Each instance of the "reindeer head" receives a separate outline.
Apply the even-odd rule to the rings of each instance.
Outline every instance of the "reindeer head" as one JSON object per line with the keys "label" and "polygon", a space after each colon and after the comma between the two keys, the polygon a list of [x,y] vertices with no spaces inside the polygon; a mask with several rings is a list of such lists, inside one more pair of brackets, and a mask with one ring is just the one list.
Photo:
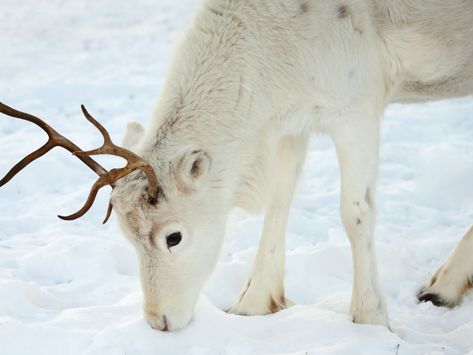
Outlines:
{"label": "reindeer head", "polygon": [[211,199],[215,192],[210,190],[211,158],[207,153],[193,145],[168,150],[159,148],[159,155],[152,152],[147,153],[140,148],[141,136],[144,130],[136,125],[129,126],[123,144],[153,162],[159,185],[156,204],[150,205],[147,201],[147,181],[144,174],[131,174],[117,182],[111,196],[111,200],[122,231],[134,246],[137,252],[140,265],[141,284],[144,296],[144,316],[153,328],[163,330],[173,330],[183,327],[190,321],[203,284],[211,273],[217,260],[224,232],[225,210],[219,203],[220,199]]}
{"label": "reindeer head", "polygon": [[[193,146],[185,147],[163,159],[149,156],[149,161],[153,161],[153,167],[146,159],[147,154],[143,152],[143,158],[134,152],[144,130],[138,125],[129,125],[122,147],[114,145],[106,130],[82,107],[84,115],[101,133],[104,139],[102,147],[89,151],[83,151],[68,139],[61,135],[39,118],[13,109],[0,103],[0,112],[10,116],[26,120],[36,124],[48,133],[49,139],[44,146],[26,157],[12,168],[0,182],[0,188],[31,162],[58,145],[70,151],[98,174],[99,178],[92,188],[85,205],[77,212],[69,216],[58,216],[66,220],[78,219],[89,210],[99,189],[109,184],[113,189],[104,224],[108,219],[113,208],[117,215],[120,227],[136,249],[140,265],[141,280],[144,297],[144,314],[148,322],[153,328],[161,330],[173,330],[185,326],[191,319],[201,288],[216,263],[224,230],[225,210],[214,198],[210,204],[208,197],[211,160],[207,153]],[[107,171],[89,156],[99,154],[111,154],[125,158],[128,164],[123,168]]]}

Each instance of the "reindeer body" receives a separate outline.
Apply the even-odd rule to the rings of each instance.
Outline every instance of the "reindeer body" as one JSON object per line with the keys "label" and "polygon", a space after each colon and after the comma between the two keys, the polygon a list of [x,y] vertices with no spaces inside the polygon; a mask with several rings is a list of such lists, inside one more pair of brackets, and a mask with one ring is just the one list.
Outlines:
{"label": "reindeer body", "polygon": [[427,2],[417,1],[397,1],[385,2],[381,7],[383,16],[379,26],[380,33],[388,49],[388,61],[391,61],[391,75],[394,75],[393,85],[394,91],[392,100],[399,101],[418,101],[442,99],[473,94],[473,49],[471,45],[473,26],[472,1]]}
{"label": "reindeer body", "polygon": [[[332,1],[310,0],[205,0],[187,32],[174,58],[148,130],[130,127],[126,143],[153,165],[161,188],[157,206],[143,206],[142,195],[146,181],[134,175],[123,179],[113,193],[112,200],[124,230],[136,247],[140,258],[145,304],[145,316],[154,328],[175,329],[187,324],[202,286],[216,262],[223,237],[226,216],[233,207],[241,207],[251,212],[266,211],[263,234],[251,278],[230,312],[250,315],[274,312],[287,306],[283,288],[284,268],[284,234],[292,196],[303,165],[309,135],[314,132],[328,133],[334,141],[341,168],[341,216],[352,246],[354,269],[354,283],[351,312],[356,322],[389,325],[386,306],[379,289],[373,238],[375,219],[375,193],[378,170],[379,126],[384,107],[392,101],[422,101],[473,94],[473,0],[454,0],[446,2],[411,0],[354,0]],[[160,240],[174,230],[183,232],[183,244],[171,249],[164,246]]]}

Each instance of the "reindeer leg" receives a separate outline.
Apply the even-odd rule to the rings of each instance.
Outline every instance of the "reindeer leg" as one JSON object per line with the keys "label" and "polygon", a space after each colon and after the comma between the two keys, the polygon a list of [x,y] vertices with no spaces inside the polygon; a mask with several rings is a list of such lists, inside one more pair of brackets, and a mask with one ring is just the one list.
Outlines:
{"label": "reindeer leg", "polygon": [[271,186],[272,196],[270,204],[265,215],[263,232],[258,251],[249,281],[236,302],[228,312],[243,315],[262,315],[276,312],[288,306],[284,293],[285,251],[285,233],[288,215],[296,183],[301,172],[307,148],[308,136],[284,136],[278,143],[275,168],[272,173],[274,180]]}
{"label": "reindeer leg", "polygon": [[473,225],[449,256],[443,265],[440,266],[431,278],[429,284],[419,293],[418,297],[419,301],[431,301],[434,305],[451,307],[455,306],[461,301],[462,297],[469,289],[473,287]]}
{"label": "reindeer leg", "polygon": [[342,220],[351,244],[354,273],[354,280],[351,306],[350,310],[355,323],[389,325],[389,321],[385,301],[380,291],[378,280],[377,264],[374,247],[375,205],[375,192],[377,180],[379,160],[379,120],[376,114],[365,114],[363,109],[361,113],[356,111],[352,117],[336,117],[344,121],[337,121],[336,128],[330,132],[335,144],[339,161],[341,174],[341,202],[340,209]]}

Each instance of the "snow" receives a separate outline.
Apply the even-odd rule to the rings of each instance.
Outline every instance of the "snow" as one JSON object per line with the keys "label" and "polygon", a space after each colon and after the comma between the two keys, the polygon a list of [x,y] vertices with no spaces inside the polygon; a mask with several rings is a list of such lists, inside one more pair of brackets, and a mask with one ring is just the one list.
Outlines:
{"label": "snow", "polygon": [[[62,222],[55,214],[69,214],[80,207],[95,177],[66,151],[54,150],[35,163],[0,190],[0,354],[186,354],[193,355],[216,354],[473,354],[473,293],[454,309],[436,308],[431,303],[418,304],[415,295],[433,270],[444,260],[473,219],[473,100],[468,98],[418,105],[391,105],[384,120],[377,237],[377,248],[382,286],[389,304],[392,332],[383,327],[352,324],[348,312],[352,283],[350,249],[338,216],[339,174],[333,145],[327,137],[313,137],[304,174],[291,211],[287,235],[287,294],[297,305],[276,314],[262,317],[241,317],[225,313],[244,285],[257,247],[262,219],[236,210],[231,216],[220,261],[205,290],[191,325],[175,333],[156,332],[147,325],[141,314],[141,295],[134,250],[119,233],[114,216],[106,226],[101,225],[109,191],[101,192],[90,214],[76,222]],[[100,135],[81,117],[79,106],[82,102],[107,126],[114,140],[120,141],[126,122],[134,118],[146,124],[174,47],[196,5],[197,0],[155,0],[123,1],[3,0],[0,15],[0,99],[7,104],[42,117],[85,149],[100,145]],[[0,174],[4,174],[12,165],[46,140],[34,125],[2,116],[0,120]],[[114,158],[100,158],[109,168],[120,162]]]}

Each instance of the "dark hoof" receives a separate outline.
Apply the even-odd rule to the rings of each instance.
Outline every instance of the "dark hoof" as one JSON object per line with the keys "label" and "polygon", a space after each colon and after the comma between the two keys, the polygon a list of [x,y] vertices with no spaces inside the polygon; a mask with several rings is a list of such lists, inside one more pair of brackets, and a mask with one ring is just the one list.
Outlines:
{"label": "dark hoof", "polygon": [[423,292],[419,293],[417,297],[420,302],[430,302],[436,306],[440,307],[444,306],[448,306],[448,302],[445,301],[442,297],[437,294],[431,293],[421,293]]}

